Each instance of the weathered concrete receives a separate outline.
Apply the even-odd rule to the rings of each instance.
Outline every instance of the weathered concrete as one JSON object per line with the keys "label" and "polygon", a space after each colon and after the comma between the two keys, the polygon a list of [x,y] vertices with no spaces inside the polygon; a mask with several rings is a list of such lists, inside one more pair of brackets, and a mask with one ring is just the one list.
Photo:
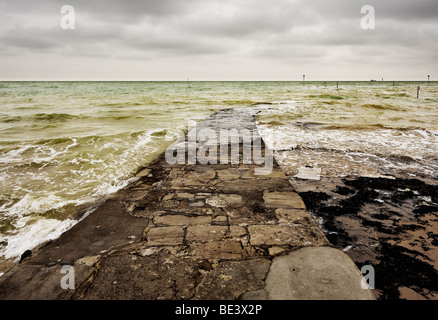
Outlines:
{"label": "weathered concrete", "polygon": [[[224,110],[205,120],[188,133],[188,141],[195,130],[207,129],[219,135],[221,129],[236,129],[232,135],[235,142],[228,147],[224,143],[209,149],[205,147],[214,143],[203,144],[198,142],[196,151],[204,153],[203,163],[188,163],[190,152],[186,149],[182,155],[187,161],[170,165],[164,154],[136,174],[136,181],[112,196],[95,211],[56,240],[33,252],[32,256],[15,266],[0,278],[0,299],[234,299],[256,297],[265,299],[278,297],[305,298],[312,296],[314,289],[320,292],[315,297],[319,299],[334,297],[328,294],[336,277],[327,282],[319,283],[309,274],[303,273],[304,288],[296,295],[291,280],[288,287],[283,286],[283,296],[272,288],[273,279],[278,278],[278,258],[295,256],[300,248],[331,245],[305,209],[304,204],[274,160],[271,168],[263,166],[270,162],[254,162],[270,155],[258,135],[254,120],[255,109],[240,110]],[[60,281],[64,275],[60,273],[62,265],[73,265],[75,272],[75,289],[61,289]],[[343,268],[360,279],[359,271],[349,260],[328,260],[327,268]],[[343,281],[336,289],[352,297],[355,287],[345,286]],[[252,136],[261,143],[261,151],[254,147],[242,144]],[[225,145],[228,153],[226,158],[218,159]],[[307,263],[320,265],[321,261],[309,259]],[[188,146],[188,142],[177,142],[174,146]],[[338,273],[329,271],[329,275]]]}
{"label": "weathered concrete", "polygon": [[375,299],[370,290],[364,284],[365,290],[361,285],[361,274],[349,257],[339,250],[327,247],[311,247],[292,252],[285,256],[278,257],[273,260],[269,273],[266,279],[266,285],[265,290],[269,299],[280,300],[366,300]]}

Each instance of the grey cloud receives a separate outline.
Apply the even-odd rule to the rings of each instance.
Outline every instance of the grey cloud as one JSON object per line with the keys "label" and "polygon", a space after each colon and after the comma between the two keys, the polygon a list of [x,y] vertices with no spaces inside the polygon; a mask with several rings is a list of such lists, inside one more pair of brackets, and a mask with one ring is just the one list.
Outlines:
{"label": "grey cloud", "polygon": [[95,15],[104,15],[125,16],[129,18],[136,16],[151,15],[166,16],[174,14],[180,14],[187,10],[190,10],[190,5],[194,3],[194,0],[131,0],[127,1],[113,0],[92,1],[86,0],[71,0],[67,1],[51,0],[42,0],[38,1],[30,0],[23,0],[19,1],[5,1],[0,4],[0,8],[9,13],[38,12],[48,11],[52,9],[58,12],[63,5],[71,5],[79,12],[86,12]]}
{"label": "grey cloud", "polygon": [[[382,65],[415,60],[415,56],[430,60],[430,64],[436,65],[435,59],[430,56],[430,52],[436,52],[438,40],[438,0],[409,1],[405,0],[366,1],[360,0],[159,0],[100,1],[69,0],[68,4],[73,5],[76,12],[76,30],[63,30],[59,27],[60,9],[66,1],[46,0],[34,1],[28,0],[16,1],[10,0],[0,2],[0,20],[4,22],[0,27],[0,57],[15,52],[19,64],[20,53],[13,48],[20,48],[22,54],[36,52],[54,57],[63,56],[91,58],[117,57],[121,66],[124,59],[154,59],[158,57],[170,60],[185,57],[220,57],[222,62],[239,60],[252,61],[260,60],[296,63],[333,62],[333,52],[343,52],[346,66],[361,60],[369,52],[374,54],[373,60]],[[363,4],[373,5],[376,10],[376,30],[361,30],[360,25],[361,16],[360,9]],[[352,56],[345,56],[350,51]]]}
{"label": "grey cloud", "polygon": [[56,46],[56,42],[51,39],[47,39],[38,37],[29,37],[26,35],[20,34],[22,35],[13,34],[15,35],[7,35],[1,38],[1,42],[4,46],[8,47],[9,46],[22,48],[33,49],[47,49],[52,48]]}

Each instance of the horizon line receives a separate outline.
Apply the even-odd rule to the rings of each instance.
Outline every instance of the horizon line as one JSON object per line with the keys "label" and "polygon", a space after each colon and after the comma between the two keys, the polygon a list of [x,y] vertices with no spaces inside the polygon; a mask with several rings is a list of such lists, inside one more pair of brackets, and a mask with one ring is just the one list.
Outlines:
{"label": "horizon line", "polygon": [[297,82],[301,83],[316,82],[378,82],[376,83],[388,82],[437,82],[437,81],[425,79],[421,80],[412,80],[414,79],[406,80],[395,79],[387,80],[377,80],[373,79],[367,80],[362,79],[350,80],[329,80],[325,79],[319,80],[271,80],[273,79],[267,80],[207,80],[203,79],[197,80],[193,80],[188,78],[187,80],[152,80],[126,79],[118,80],[110,79],[112,80],[94,79],[77,79],[73,80],[63,79],[60,80],[38,79],[12,80],[0,79],[0,82]]}

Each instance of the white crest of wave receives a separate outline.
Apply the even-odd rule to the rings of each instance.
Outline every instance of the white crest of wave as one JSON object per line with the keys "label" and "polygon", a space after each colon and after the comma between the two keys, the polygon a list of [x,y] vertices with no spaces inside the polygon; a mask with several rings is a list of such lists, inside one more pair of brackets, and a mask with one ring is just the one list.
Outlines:
{"label": "white crest of wave", "polygon": [[[0,250],[0,256],[4,256],[6,259],[17,258],[25,251],[31,249],[48,240],[52,240],[57,238],[64,232],[72,227],[78,221],[69,219],[62,221],[54,219],[41,219],[20,229],[20,232],[14,235],[0,237],[0,240],[7,241],[7,245],[4,249]],[[23,220],[22,223],[26,224]]]}
{"label": "white crest of wave", "polygon": [[[50,210],[57,209],[61,208],[69,204],[75,204],[77,205],[83,203],[83,201],[77,200],[66,200],[61,197],[54,194],[50,194],[43,196],[35,194],[27,193],[24,197],[5,212],[3,214],[7,216],[22,217],[31,214],[37,214],[46,212]],[[16,227],[20,227],[21,222],[17,222]]]}

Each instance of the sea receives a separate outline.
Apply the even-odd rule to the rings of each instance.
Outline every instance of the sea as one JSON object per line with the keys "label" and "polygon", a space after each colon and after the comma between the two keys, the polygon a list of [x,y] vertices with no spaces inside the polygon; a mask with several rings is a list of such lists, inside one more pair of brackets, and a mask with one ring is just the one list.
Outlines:
{"label": "sea", "polygon": [[218,82],[198,81],[160,82],[0,82],[0,258],[17,260],[23,252],[60,235],[89,214],[110,195],[129,184],[138,169],[150,163],[174,141],[176,132],[187,129],[189,122],[199,121],[220,110],[232,108],[258,108],[257,123],[259,132],[288,176],[295,176],[302,167],[317,168],[320,175],[341,177],[354,176],[404,176],[408,177],[425,176],[438,180],[438,82],[380,81],[260,82],[254,81]]}

